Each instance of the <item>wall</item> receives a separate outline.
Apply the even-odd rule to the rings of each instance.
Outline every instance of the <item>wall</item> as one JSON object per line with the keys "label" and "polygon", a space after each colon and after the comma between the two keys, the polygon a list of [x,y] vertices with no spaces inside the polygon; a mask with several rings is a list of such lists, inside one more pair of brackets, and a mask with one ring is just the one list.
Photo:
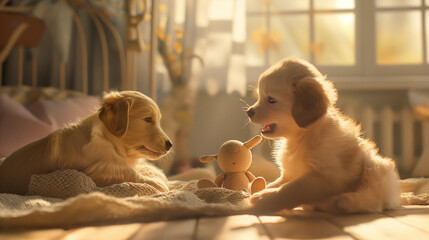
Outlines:
{"label": "wall", "polygon": [[221,144],[228,140],[234,139],[241,141],[245,141],[251,138],[255,133],[255,127],[252,127],[248,120],[247,114],[244,109],[247,105],[239,99],[242,99],[251,105],[257,100],[249,96],[243,97],[236,93],[231,94],[221,93],[214,96],[210,96],[204,92],[200,92],[197,96],[194,119],[194,129],[191,136],[191,141],[190,145],[192,153],[196,156],[207,154],[216,153]]}

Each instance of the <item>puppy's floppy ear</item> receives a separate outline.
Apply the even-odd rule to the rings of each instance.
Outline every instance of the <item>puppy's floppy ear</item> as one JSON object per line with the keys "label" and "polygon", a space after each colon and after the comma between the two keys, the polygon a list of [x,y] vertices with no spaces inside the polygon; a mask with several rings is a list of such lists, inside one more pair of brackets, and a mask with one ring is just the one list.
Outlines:
{"label": "puppy's floppy ear", "polygon": [[113,92],[115,93],[110,93],[105,96],[102,101],[102,105],[99,113],[99,117],[109,131],[116,136],[119,137],[123,136],[127,132],[129,121],[129,113],[131,106],[131,99],[123,98],[119,93]]}
{"label": "puppy's floppy ear", "polygon": [[294,119],[299,126],[304,128],[311,124],[322,116],[327,112],[329,101],[328,97],[326,95],[322,86],[316,79],[312,78],[304,78],[299,80],[293,84],[294,90],[294,101],[292,109],[292,115]]}
{"label": "puppy's floppy ear", "polygon": [[200,162],[207,163],[207,162],[211,162],[215,160],[217,160],[217,155],[206,155],[202,156],[199,158]]}

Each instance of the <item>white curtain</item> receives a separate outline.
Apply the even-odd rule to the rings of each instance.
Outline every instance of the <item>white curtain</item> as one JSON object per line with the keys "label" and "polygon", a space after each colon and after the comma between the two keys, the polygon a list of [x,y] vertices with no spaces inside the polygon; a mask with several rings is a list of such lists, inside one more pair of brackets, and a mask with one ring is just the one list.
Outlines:
{"label": "white curtain", "polygon": [[[189,80],[193,87],[202,90],[206,90],[208,94],[215,95],[223,91],[228,93],[237,92],[244,97],[247,91],[246,72],[244,44],[246,40],[246,0],[176,0],[165,2],[167,8],[174,9],[174,11],[168,11],[168,17],[170,26],[170,32],[180,28],[184,28],[184,49],[188,49],[203,60],[203,65],[197,60],[192,61]],[[164,74],[165,77],[161,77],[162,91],[166,92],[170,91],[171,85],[168,81],[168,77]],[[165,67],[160,64],[158,71],[166,73]],[[161,27],[164,24],[161,15],[160,22]]]}
{"label": "white curtain", "polygon": [[204,67],[201,71],[200,80],[200,87],[206,90],[211,96],[221,91],[225,91],[229,93],[236,91],[245,96],[247,86],[246,77],[244,44],[246,37],[245,0],[196,0],[195,37],[195,43],[194,52],[199,55],[204,59]]}

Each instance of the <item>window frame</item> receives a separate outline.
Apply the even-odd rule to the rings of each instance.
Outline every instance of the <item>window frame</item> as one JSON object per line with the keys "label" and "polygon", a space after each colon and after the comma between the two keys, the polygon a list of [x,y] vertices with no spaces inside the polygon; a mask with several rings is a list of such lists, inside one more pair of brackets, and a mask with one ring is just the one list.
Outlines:
{"label": "window frame", "polygon": [[[381,76],[385,76],[387,71],[391,75],[403,76],[420,75],[429,75],[429,67],[427,55],[427,37],[428,33],[426,29],[426,10],[429,10],[429,6],[425,6],[425,0],[421,0],[419,7],[383,7],[377,8],[376,5],[375,0],[369,1],[354,1],[362,3],[361,9],[369,9],[370,14],[360,14],[366,16],[364,19],[366,25],[371,27],[370,31],[367,31],[371,39],[365,39],[366,44],[364,46],[370,51],[365,55],[369,56],[365,59],[370,60],[364,68],[366,71],[367,75]],[[377,52],[376,45],[376,30],[376,16],[377,12],[390,11],[407,11],[410,10],[417,10],[421,11],[422,31],[422,38],[423,47],[422,51],[423,57],[421,64],[412,64],[378,65],[376,57]]]}
{"label": "window frame", "polygon": [[[429,58],[428,47],[429,28],[426,27],[426,20],[429,16],[429,7],[424,0],[420,0],[420,5],[416,7],[376,7],[376,0],[354,0],[355,8],[335,11],[327,10],[313,10],[314,0],[309,0],[310,5],[308,10],[298,10],[290,12],[300,12],[309,14],[310,22],[310,42],[314,42],[314,14],[329,12],[355,12],[355,65],[351,66],[328,66],[315,64],[318,69],[332,80],[339,89],[398,89],[429,88]],[[405,11],[407,10],[417,10],[421,11],[423,51],[423,59],[421,64],[413,64],[407,65],[403,64],[387,65],[378,65],[376,46],[377,42],[376,15],[378,11]],[[249,82],[256,82],[260,74],[268,68],[269,60],[268,50],[264,55],[264,66],[246,66],[246,72]],[[267,29],[269,32],[269,10],[262,10],[261,13],[265,16]],[[310,50],[310,61],[314,63],[314,54]],[[246,16],[257,14],[255,13],[246,13]],[[281,15],[288,12],[282,11]]]}

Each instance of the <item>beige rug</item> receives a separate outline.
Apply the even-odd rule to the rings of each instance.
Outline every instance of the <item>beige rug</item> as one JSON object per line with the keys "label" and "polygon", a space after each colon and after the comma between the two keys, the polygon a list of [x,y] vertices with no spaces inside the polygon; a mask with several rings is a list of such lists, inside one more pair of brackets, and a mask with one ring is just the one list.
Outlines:
{"label": "beige rug", "polygon": [[[28,196],[22,196],[11,194],[0,194],[0,229],[54,227],[67,228],[85,225],[107,224],[137,221],[156,221],[199,216],[231,215],[236,214],[249,213],[249,194],[239,191],[233,191],[221,188],[197,189],[196,181],[183,182],[175,181],[168,181],[160,171],[151,165],[141,165],[140,170],[147,177],[147,183],[123,183],[101,188],[97,187],[93,181],[86,175],[75,170],[63,170],[43,175],[34,175],[30,183]],[[407,179],[400,181],[402,191],[401,204],[429,204],[429,178]],[[156,189],[161,189],[157,184],[169,185],[169,191],[163,192]]]}
{"label": "beige rug", "polygon": [[[84,225],[141,221],[155,221],[198,216],[221,215],[227,215],[243,213],[248,209],[248,194],[240,191],[233,191],[222,188],[210,189],[197,189],[196,181],[184,182],[168,182],[164,175],[160,174],[154,167],[147,165],[141,171],[148,171],[152,175],[148,177],[148,183],[123,183],[101,188],[97,187],[93,181],[86,175],[75,170],[63,170],[44,175],[34,175],[31,180],[28,196],[21,196],[13,194],[0,194],[0,228],[8,229],[26,227],[56,227],[67,228]],[[170,191],[161,193],[157,188],[156,183],[169,185]]]}
{"label": "beige rug", "polygon": [[407,178],[409,179],[400,180],[401,196],[401,204],[404,205],[428,205],[429,203],[429,178]]}

